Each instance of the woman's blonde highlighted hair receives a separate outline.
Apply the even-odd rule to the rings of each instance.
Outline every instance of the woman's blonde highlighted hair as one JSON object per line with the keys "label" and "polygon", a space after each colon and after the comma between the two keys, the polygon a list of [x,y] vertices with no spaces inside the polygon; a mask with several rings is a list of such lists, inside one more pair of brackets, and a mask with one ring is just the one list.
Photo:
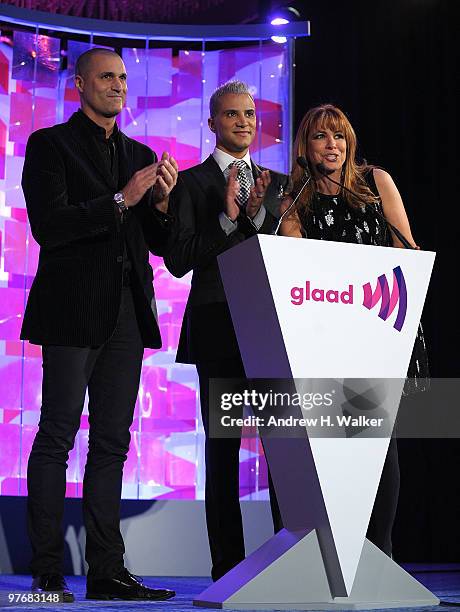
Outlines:
{"label": "woman's blonde highlighted hair", "polygon": [[[299,191],[304,180],[304,171],[296,161],[299,156],[304,156],[308,161],[308,146],[309,138],[312,132],[323,129],[329,129],[334,132],[342,132],[347,145],[346,160],[342,170],[341,182],[349,189],[355,192],[369,204],[374,204],[380,200],[372,192],[366,183],[365,174],[374,168],[365,162],[359,163],[355,159],[356,154],[357,142],[356,136],[352,126],[345,114],[338,108],[331,104],[323,104],[309,110],[304,116],[298,129],[294,144],[293,158],[294,162],[292,172],[293,192],[295,193]],[[314,178],[317,171],[308,162],[313,179],[302,192],[297,205],[299,211],[306,212],[310,209],[316,190]],[[361,207],[361,203],[344,189],[340,189],[340,194],[350,206]]]}

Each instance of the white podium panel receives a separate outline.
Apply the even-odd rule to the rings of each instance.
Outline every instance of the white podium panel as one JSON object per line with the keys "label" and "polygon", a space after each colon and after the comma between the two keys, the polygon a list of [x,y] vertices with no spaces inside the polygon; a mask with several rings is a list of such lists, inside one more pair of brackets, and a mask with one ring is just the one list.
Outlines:
{"label": "white podium panel", "polygon": [[[434,262],[435,253],[392,248],[258,235],[219,256],[219,264],[247,375],[253,378],[271,377],[271,356],[261,349],[258,343],[280,349],[277,341],[282,343],[288,356],[290,375],[294,378],[403,378],[406,374]],[[373,294],[384,282],[384,275],[389,292],[370,309],[364,304],[369,283]],[[272,316],[278,323],[281,338],[266,338],[275,330],[266,326]],[[402,324],[400,331],[394,327],[399,314]],[[399,268],[402,273],[398,284],[394,271]]]}
{"label": "white podium panel", "polygon": [[[345,427],[335,429],[333,437],[314,437],[306,426],[301,438],[265,437],[261,434],[285,529],[203,593],[195,603],[215,607],[334,609],[434,605],[439,601],[365,538],[389,443],[434,261],[434,253],[399,249],[258,235],[219,256],[219,265],[246,373],[249,378],[284,378],[305,379],[294,383],[303,387],[320,379],[336,379],[339,396],[337,406],[344,406],[353,394],[374,394],[390,425],[382,437],[367,437],[367,431],[349,438]],[[292,601],[292,574],[301,582]],[[275,602],[268,586],[276,583],[279,595]],[[379,576],[379,584],[367,585],[368,576]],[[312,566],[320,573],[311,584]]]}

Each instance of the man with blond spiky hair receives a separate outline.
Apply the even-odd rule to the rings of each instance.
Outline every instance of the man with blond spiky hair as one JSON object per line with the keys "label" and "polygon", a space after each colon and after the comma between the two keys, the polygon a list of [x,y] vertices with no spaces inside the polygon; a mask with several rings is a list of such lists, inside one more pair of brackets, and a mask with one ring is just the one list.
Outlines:
{"label": "man with blond spiky hair", "polygon": [[[166,265],[173,275],[180,277],[193,269],[192,286],[184,317],[177,355],[177,362],[196,364],[200,383],[201,412],[206,438],[206,486],[205,493],[206,515],[212,562],[212,577],[215,581],[245,558],[241,512],[239,504],[239,460],[240,438],[217,439],[210,435],[209,423],[212,413],[217,414],[218,406],[209,405],[209,379],[214,378],[244,378],[245,374],[217,263],[217,255],[258,233],[269,233],[275,225],[275,217],[268,211],[277,209],[287,185],[286,176],[258,166],[251,158],[249,148],[255,138],[257,125],[255,103],[247,85],[239,81],[230,81],[217,89],[211,97],[208,124],[216,139],[216,146],[212,154],[201,164],[180,173],[178,183],[172,194],[171,207],[177,223],[177,235],[170,253],[165,258]],[[281,527],[276,501],[272,492],[272,510],[276,529]]]}

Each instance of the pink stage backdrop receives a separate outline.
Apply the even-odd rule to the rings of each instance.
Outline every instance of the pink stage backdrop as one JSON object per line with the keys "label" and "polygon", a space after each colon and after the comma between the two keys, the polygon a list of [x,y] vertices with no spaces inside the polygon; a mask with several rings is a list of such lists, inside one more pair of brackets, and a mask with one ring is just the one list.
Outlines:
{"label": "pink stage backdrop", "polygon": [[[78,98],[73,87],[72,75],[76,57],[91,45],[69,41],[67,52],[67,69],[62,69],[61,41],[56,38],[15,31],[13,46],[0,43],[0,449],[0,495],[26,495],[27,460],[37,426],[41,401],[41,348],[20,341],[19,336],[24,306],[37,266],[38,248],[29,231],[24,200],[20,184],[26,141],[32,131],[64,121],[78,108]],[[127,48],[122,52],[130,80],[127,104],[120,118],[120,127],[129,136],[147,144],[159,154],[166,149],[174,155],[183,169],[199,163],[212,151],[214,143],[207,127],[209,97],[216,86],[230,79],[237,78],[250,83],[256,100],[260,130],[252,154],[257,163],[287,172],[289,143],[288,54],[286,45],[258,43],[244,48],[215,51],[156,49],[143,50]],[[123,497],[144,499],[157,498],[202,499],[204,490],[203,430],[200,422],[196,372],[193,367],[174,363],[181,322],[191,278],[175,279],[166,271],[162,258],[152,257],[163,344],[162,350],[145,350],[140,389],[132,429],[132,441],[124,472]],[[245,439],[242,446],[240,496],[249,499],[265,498],[267,485],[266,466],[258,440]],[[88,417],[86,406],[67,471],[67,496],[80,497],[88,440]]]}

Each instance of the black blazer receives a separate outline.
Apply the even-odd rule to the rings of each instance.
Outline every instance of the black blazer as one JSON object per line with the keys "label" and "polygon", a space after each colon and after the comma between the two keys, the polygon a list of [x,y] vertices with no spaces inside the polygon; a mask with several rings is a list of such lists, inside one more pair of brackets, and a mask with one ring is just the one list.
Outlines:
{"label": "black blazer", "polygon": [[[120,306],[122,283],[123,231],[126,236],[126,243],[133,270],[131,275],[137,316],[144,346],[159,348],[162,344],[155,311],[152,269],[148,262],[148,249],[161,256],[166,252],[169,242],[171,218],[156,211],[150,203],[151,191],[134,207],[127,212],[125,222],[120,224],[120,215],[114,204],[113,195],[118,190],[107,164],[95,143],[94,136],[81,112],[76,112],[67,123],[33,132],[28,140],[22,182],[32,234],[40,246],[38,269],[30,291],[20,337],[37,344],[51,344],[73,346],[97,346],[103,344],[114,331]],[[119,185],[124,186],[136,171],[157,160],[151,149],[119,133],[118,144],[120,175]]]}
{"label": "black blazer", "polygon": [[[176,220],[176,230],[173,245],[165,260],[166,267],[175,277],[181,277],[193,269],[191,288],[183,321],[176,360],[183,363],[207,362],[239,356],[239,352],[217,262],[217,255],[256,234],[256,230],[245,216],[239,215],[237,229],[228,236],[221,228],[218,217],[224,207],[225,177],[213,157],[209,156],[203,163],[179,173],[178,183],[171,195],[171,211]],[[259,233],[270,233],[277,222],[274,214],[278,210],[280,199],[287,188],[288,176],[270,171],[271,181],[264,200],[267,213]],[[253,164],[253,173],[255,177],[264,169]]]}

